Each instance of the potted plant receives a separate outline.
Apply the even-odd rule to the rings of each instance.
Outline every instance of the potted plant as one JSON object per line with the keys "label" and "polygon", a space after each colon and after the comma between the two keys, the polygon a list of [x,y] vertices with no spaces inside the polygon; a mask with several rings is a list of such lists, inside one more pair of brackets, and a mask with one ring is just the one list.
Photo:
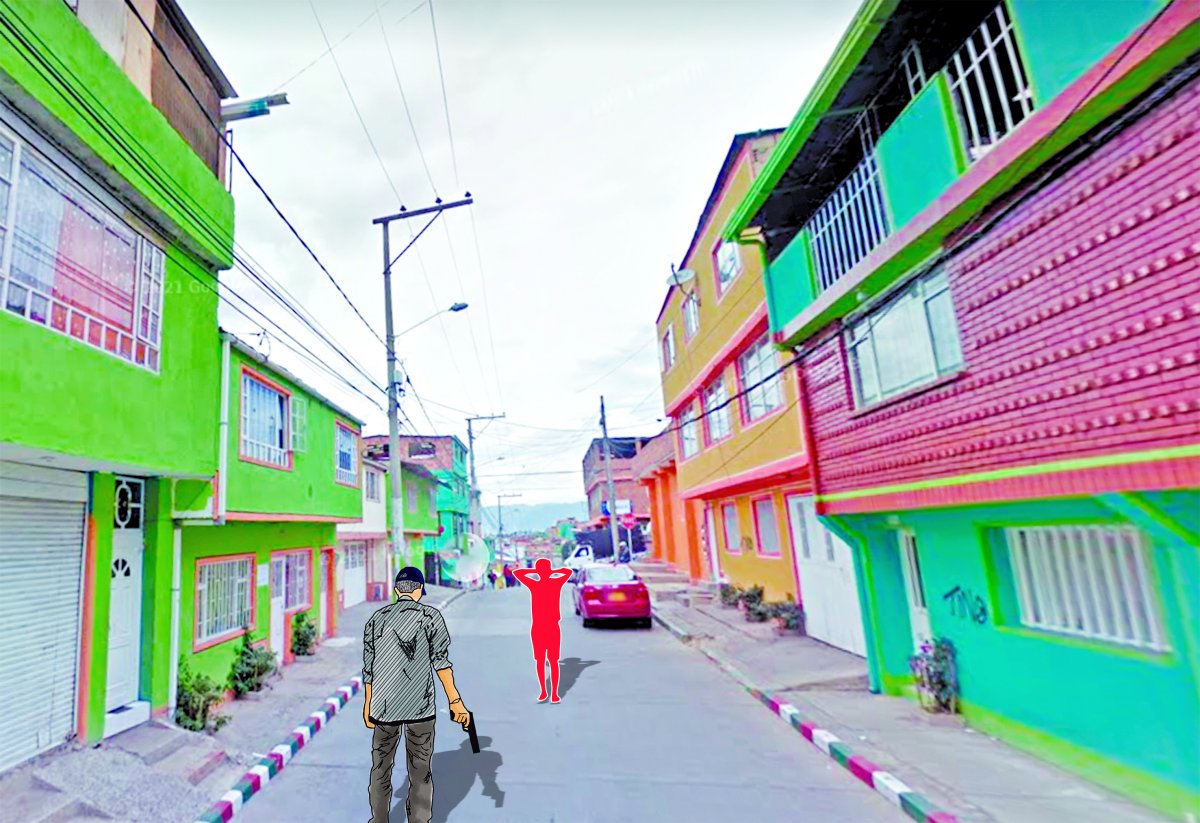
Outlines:
{"label": "potted plant", "polygon": [[233,662],[228,679],[228,684],[237,699],[262,689],[268,676],[275,672],[277,668],[275,656],[270,650],[253,646],[251,642],[249,629],[246,627],[238,653]]}
{"label": "potted plant", "polygon": [[773,614],[775,609],[775,605],[760,600],[747,603],[745,611],[745,619],[750,622],[760,623],[765,622],[770,619]]}
{"label": "potted plant", "polygon": [[734,584],[726,583],[721,583],[719,590],[719,600],[722,606],[732,608],[737,606],[741,599],[743,591],[740,587]]}
{"label": "potted plant", "polygon": [[299,612],[294,616],[292,630],[292,653],[298,657],[311,656],[315,653],[317,634],[317,627],[312,621],[307,612]]}
{"label": "potted plant", "polygon": [[909,665],[915,679],[920,704],[925,710],[936,713],[958,713],[959,688],[954,646],[951,640],[944,638],[935,638],[921,644],[919,652],[909,658]]}
{"label": "potted plant", "polygon": [[776,633],[780,635],[785,635],[803,633],[803,623],[804,615],[802,609],[794,603],[790,595],[785,603],[774,604],[772,616]]}
{"label": "potted plant", "polygon": [[763,587],[760,585],[755,585],[743,590],[738,605],[744,616],[748,615],[751,608],[760,605],[763,600]]}

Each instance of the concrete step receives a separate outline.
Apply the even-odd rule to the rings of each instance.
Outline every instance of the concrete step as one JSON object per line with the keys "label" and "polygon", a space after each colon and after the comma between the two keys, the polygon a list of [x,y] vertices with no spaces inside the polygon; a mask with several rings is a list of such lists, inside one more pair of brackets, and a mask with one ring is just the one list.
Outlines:
{"label": "concrete step", "polygon": [[108,744],[134,755],[150,766],[163,760],[191,742],[192,734],[175,726],[159,722],[151,722],[134,727],[111,738]]}
{"label": "concrete step", "polygon": [[182,779],[194,786],[199,786],[212,774],[230,762],[229,755],[209,737],[197,734],[192,735],[188,745],[181,747],[154,765],[154,770],[163,775]]}
{"label": "concrete step", "polygon": [[50,815],[37,820],[36,823],[95,823],[99,821],[114,821],[115,819],[110,815],[82,801],[75,800]]}
{"label": "concrete step", "polygon": [[5,819],[16,821],[41,821],[63,809],[72,802],[72,798],[58,789],[27,772],[18,772],[0,782],[0,802],[3,806]]}

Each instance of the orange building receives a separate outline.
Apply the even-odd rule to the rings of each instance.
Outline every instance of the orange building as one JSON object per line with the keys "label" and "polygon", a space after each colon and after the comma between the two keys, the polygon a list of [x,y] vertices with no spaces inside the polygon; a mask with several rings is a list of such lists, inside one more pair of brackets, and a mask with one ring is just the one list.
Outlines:
{"label": "orange building", "polygon": [[665,531],[655,518],[655,534],[681,535],[689,544],[687,552],[669,544],[669,561],[695,579],[716,578],[743,586],[762,585],[768,600],[779,601],[790,595],[800,600],[790,524],[804,496],[811,494],[811,481],[795,369],[787,368],[788,357],[776,349],[770,337],[762,274],[763,258],[755,245],[721,242],[720,230],[765,163],[782,130],[768,130],[735,136],[683,260],[683,268],[674,276],[657,321],[665,409],[674,421],[667,431],[674,442],[674,468],[652,491],[673,493],[656,514],[686,519],[681,529],[673,521]]}

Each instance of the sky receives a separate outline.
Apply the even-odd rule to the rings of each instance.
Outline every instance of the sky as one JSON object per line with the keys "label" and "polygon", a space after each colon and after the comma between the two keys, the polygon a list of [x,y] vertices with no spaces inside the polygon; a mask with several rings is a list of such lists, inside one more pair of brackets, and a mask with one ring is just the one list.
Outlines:
{"label": "sky", "polygon": [[[610,435],[654,435],[665,427],[654,326],[672,263],[679,265],[734,134],[788,125],[858,7],[849,0],[639,0],[193,0],[181,0],[182,8],[242,98],[286,91],[290,104],[262,117],[234,123],[233,147],[367,321],[362,321],[239,168],[232,175],[239,254],[289,293],[365,377],[236,269],[221,275],[232,303],[246,298],[282,328],[222,306],[221,323],[365,422],[364,433],[387,433],[386,396],[367,382],[385,387],[382,233],[376,217],[472,195],[476,204],[445,212],[392,268],[398,356],[411,383],[401,401],[407,432],[466,435],[466,416],[504,413],[505,420],[476,424],[476,461],[484,505],[494,506],[497,494],[520,494],[505,504],[581,500],[581,460],[598,426],[600,395],[606,396]],[[391,224],[393,257],[425,223],[415,218]],[[326,368],[316,366],[284,332],[306,346]],[[458,300],[470,306],[457,314],[443,311]]]}

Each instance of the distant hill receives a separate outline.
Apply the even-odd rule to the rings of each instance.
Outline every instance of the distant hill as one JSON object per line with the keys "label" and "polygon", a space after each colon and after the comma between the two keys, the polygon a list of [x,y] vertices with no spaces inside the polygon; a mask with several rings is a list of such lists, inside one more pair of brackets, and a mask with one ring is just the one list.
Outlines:
{"label": "distant hill", "polygon": [[[521,504],[510,504],[506,501],[503,507],[503,524],[505,533],[544,531],[562,518],[573,517],[581,521],[588,519],[586,501],[582,501],[567,503]],[[485,535],[494,535],[497,529],[496,508],[492,505],[484,507],[483,530]]]}

